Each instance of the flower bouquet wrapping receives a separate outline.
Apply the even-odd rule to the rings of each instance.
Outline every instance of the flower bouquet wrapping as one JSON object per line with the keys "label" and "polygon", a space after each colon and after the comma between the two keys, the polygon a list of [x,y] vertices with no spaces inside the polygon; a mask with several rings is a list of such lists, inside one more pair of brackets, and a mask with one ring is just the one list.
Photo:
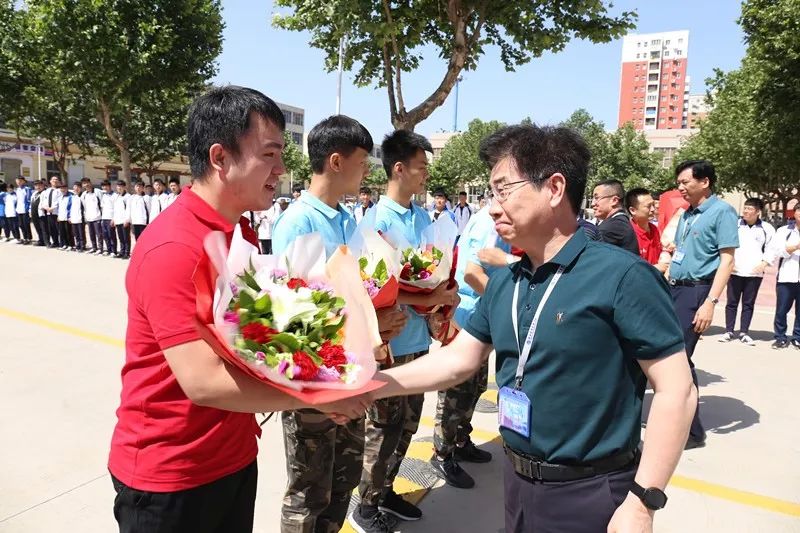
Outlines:
{"label": "flower bouquet wrapping", "polygon": [[282,257],[259,255],[257,248],[243,239],[237,227],[229,248],[222,232],[211,233],[205,240],[206,254],[195,272],[194,279],[197,290],[197,326],[202,336],[221,358],[259,380],[313,405],[329,402],[377,389],[383,384],[371,379],[376,371],[374,352],[381,345],[374,309],[361,285],[357,260],[342,247],[327,262],[324,244],[318,233],[299,237]]}
{"label": "flower bouquet wrapping", "polygon": [[353,254],[358,258],[361,278],[375,309],[390,307],[395,305],[399,291],[399,278],[400,255],[399,251],[386,241],[375,229],[376,209],[372,208],[366,212],[349,242],[348,247]]}
{"label": "flower bouquet wrapping", "polygon": [[[385,236],[389,242],[393,243],[400,253],[400,271],[399,275],[400,291],[422,294],[429,294],[442,283],[449,281],[450,286],[455,286],[455,262],[454,247],[458,232],[458,228],[449,217],[440,217],[425,229],[421,237],[419,246],[413,246],[398,232],[390,230]],[[440,306],[413,306],[414,310],[421,314],[429,314],[438,311]]]}

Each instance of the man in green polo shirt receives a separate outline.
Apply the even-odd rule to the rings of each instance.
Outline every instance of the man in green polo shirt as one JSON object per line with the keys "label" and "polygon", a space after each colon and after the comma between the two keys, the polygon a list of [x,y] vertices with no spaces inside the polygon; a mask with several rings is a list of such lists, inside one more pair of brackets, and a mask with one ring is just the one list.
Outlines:
{"label": "man in green polo shirt", "polygon": [[[496,200],[490,209],[499,237],[526,252],[521,262],[492,276],[471,320],[453,343],[431,356],[377,374],[389,383],[374,394],[378,397],[445,389],[472,376],[494,347],[496,354],[496,377],[500,392],[500,418],[505,450],[505,530],[510,533],[548,531],[575,533],[606,531],[652,531],[653,512],[667,503],[663,491],[680,457],[696,405],[696,395],[684,349],[683,337],[665,282],[658,272],[635,255],[603,243],[588,240],[575,221],[585,190],[590,154],[580,135],[566,128],[514,126],[502,129],[482,142],[481,157],[492,169],[490,183]],[[639,456],[641,409],[646,381],[655,389],[643,450]]]}

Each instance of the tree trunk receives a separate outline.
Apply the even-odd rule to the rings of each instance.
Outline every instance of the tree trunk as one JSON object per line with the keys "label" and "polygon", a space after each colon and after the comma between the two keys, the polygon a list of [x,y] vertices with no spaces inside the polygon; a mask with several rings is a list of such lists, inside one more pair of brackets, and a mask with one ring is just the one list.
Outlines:
{"label": "tree trunk", "polygon": [[131,157],[130,152],[126,147],[120,146],[119,148],[121,164],[121,172],[119,178],[124,181],[130,186],[131,168]]}

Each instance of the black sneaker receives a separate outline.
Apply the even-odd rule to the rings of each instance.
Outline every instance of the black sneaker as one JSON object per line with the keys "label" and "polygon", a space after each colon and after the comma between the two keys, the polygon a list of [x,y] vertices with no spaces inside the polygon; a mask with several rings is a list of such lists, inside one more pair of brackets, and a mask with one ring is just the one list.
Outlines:
{"label": "black sneaker", "polygon": [[403,520],[410,521],[415,521],[422,518],[422,512],[418,507],[402,498],[391,489],[384,497],[381,503],[378,507],[379,511],[393,515]]}
{"label": "black sneaker", "polygon": [[359,533],[392,533],[395,523],[393,519],[377,509],[378,508],[358,505],[348,517],[348,521],[355,531]]}
{"label": "black sneaker", "polygon": [[793,339],[790,344],[793,347],[796,349],[800,350],[800,340],[796,339]]}
{"label": "black sneaker", "polygon": [[689,450],[693,449],[702,448],[706,446],[705,437],[703,437],[702,440],[697,440],[689,437],[685,446],[683,450]]}
{"label": "black sneaker", "polygon": [[492,453],[477,448],[470,438],[462,447],[456,446],[455,451],[455,455],[458,460],[475,463],[489,463],[492,459]]}
{"label": "black sneaker", "polygon": [[774,341],[772,345],[771,344],[772,349],[781,349],[785,348],[789,346],[789,341],[787,340],[778,340]]}
{"label": "black sneaker", "polygon": [[430,464],[432,465],[437,476],[445,480],[446,483],[457,488],[468,489],[474,487],[475,483],[472,477],[460,467],[454,456],[451,455],[442,460],[435,453],[430,460]]}

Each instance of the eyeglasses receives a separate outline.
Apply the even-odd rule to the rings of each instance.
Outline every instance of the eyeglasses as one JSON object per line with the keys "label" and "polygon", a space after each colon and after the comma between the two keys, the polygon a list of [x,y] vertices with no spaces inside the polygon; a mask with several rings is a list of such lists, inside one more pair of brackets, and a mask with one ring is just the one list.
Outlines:
{"label": "eyeglasses", "polygon": [[510,196],[513,192],[521,188],[524,184],[533,183],[529,180],[520,180],[515,182],[506,183],[500,188],[491,188],[492,197],[500,203],[504,203]]}
{"label": "eyeglasses", "polygon": [[615,194],[610,194],[612,195],[608,195],[597,197],[599,196],[593,196],[592,199],[594,201],[598,201],[609,198],[616,197],[618,196]]}

